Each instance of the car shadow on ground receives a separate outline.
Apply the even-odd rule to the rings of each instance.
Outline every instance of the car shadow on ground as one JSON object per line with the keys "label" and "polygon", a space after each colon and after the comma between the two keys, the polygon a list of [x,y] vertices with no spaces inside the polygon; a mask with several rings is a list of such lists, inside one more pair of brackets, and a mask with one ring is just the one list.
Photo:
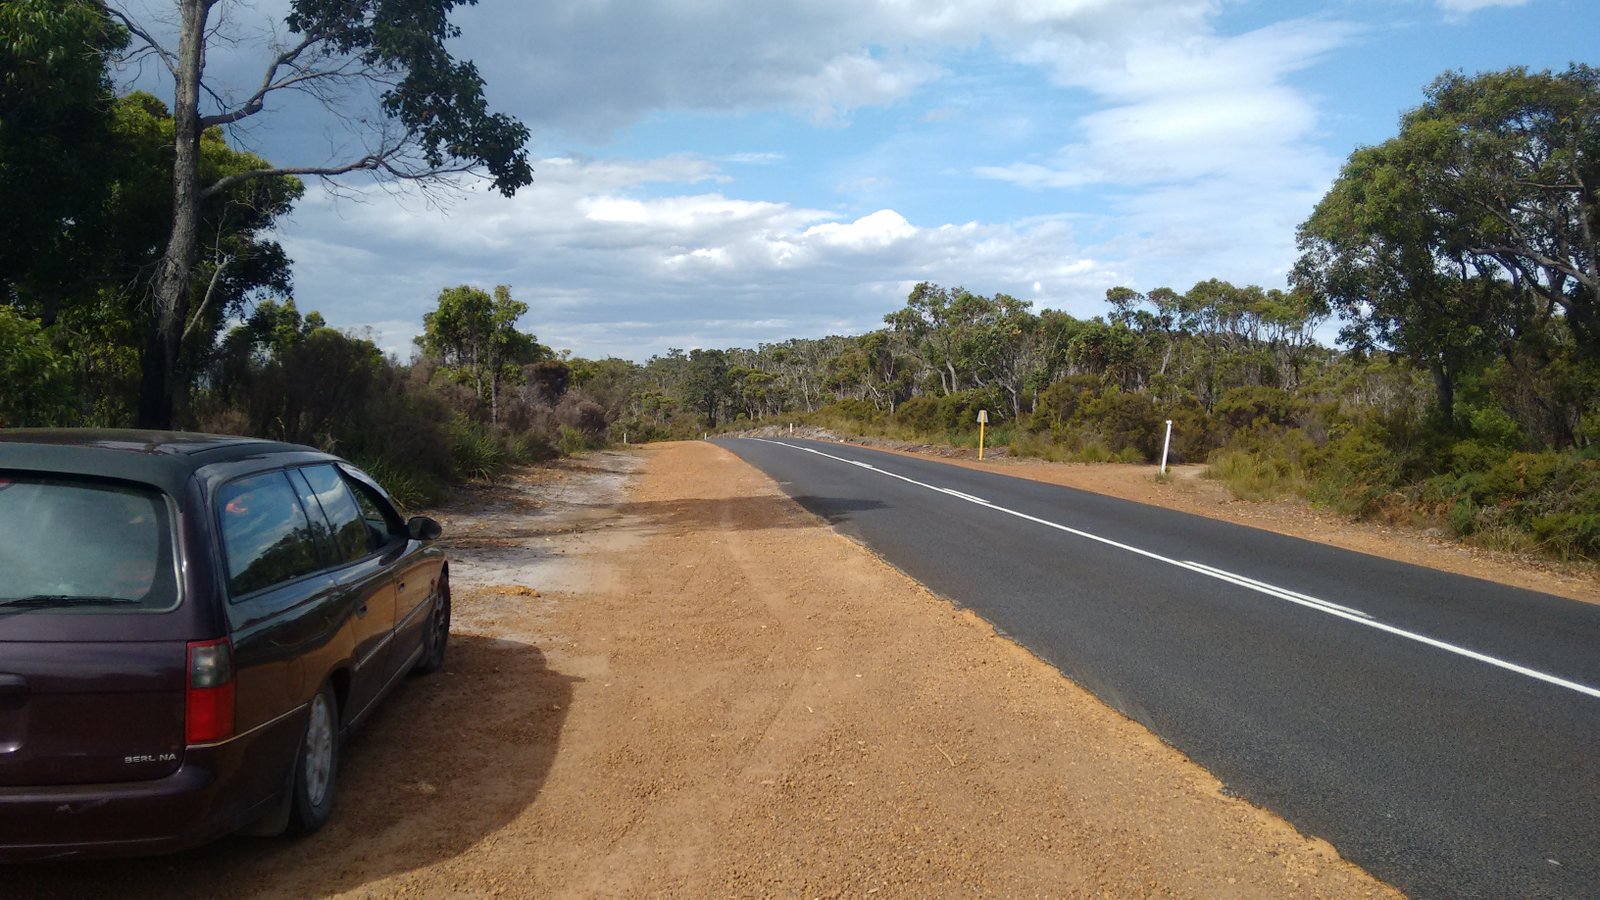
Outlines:
{"label": "car shadow on ground", "polygon": [[553,764],[578,679],[550,669],[541,650],[519,641],[454,634],[446,666],[435,675],[406,679],[344,748],[332,821],[316,834],[301,839],[231,837],[189,852],[146,859],[66,862],[0,867],[0,898],[177,897],[270,895],[308,896],[338,893],[457,856],[522,813],[536,801]]}

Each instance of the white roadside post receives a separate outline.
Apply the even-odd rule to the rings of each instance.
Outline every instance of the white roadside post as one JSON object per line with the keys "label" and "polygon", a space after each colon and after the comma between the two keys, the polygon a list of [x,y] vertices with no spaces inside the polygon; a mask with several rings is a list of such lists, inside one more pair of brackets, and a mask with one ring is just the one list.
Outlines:
{"label": "white roadside post", "polygon": [[984,446],[985,430],[988,419],[987,411],[984,409],[980,409],[977,414],[977,421],[980,426],[980,441],[978,451],[978,459],[981,461],[984,457]]}
{"label": "white roadside post", "polygon": [[794,433],[794,423],[790,422],[789,425],[789,435],[792,437]]}
{"label": "white roadside post", "polygon": [[1166,430],[1161,462],[1160,469],[1160,474],[1165,475],[1167,468],[1168,452],[1170,447],[1170,443],[1173,421],[1169,419],[1164,421],[1166,422]]}

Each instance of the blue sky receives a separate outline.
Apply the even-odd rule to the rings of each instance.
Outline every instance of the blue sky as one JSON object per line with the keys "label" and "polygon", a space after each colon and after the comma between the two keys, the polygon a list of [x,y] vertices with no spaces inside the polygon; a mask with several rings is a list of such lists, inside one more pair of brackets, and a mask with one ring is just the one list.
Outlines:
{"label": "blue sky", "polygon": [[[1422,101],[1422,88],[1442,71],[1593,64],[1600,5],[1588,0],[1347,0],[1327,3],[1208,0],[815,0],[782,4],[727,0],[486,0],[455,15],[464,33],[453,49],[479,64],[494,104],[533,129],[536,182],[509,201],[472,183],[441,201],[356,180],[337,190],[315,182],[279,234],[295,263],[296,302],[402,356],[443,286],[508,284],[532,309],[521,325],[555,348],[643,360],[670,347],[727,347],[874,329],[919,280],[1013,295],[1084,317],[1103,313],[1107,287],[1184,289],[1207,277],[1280,288],[1294,257],[1293,234],[1354,148],[1392,137],[1400,113]],[[321,164],[353,144],[338,119],[287,98],[234,138],[280,164]],[[264,51],[256,40],[215,51],[209,73],[223,94],[255,82]],[[239,36],[257,35],[288,1],[262,0],[228,10],[228,27]],[[161,0],[142,0],[147,15],[159,15]]]}

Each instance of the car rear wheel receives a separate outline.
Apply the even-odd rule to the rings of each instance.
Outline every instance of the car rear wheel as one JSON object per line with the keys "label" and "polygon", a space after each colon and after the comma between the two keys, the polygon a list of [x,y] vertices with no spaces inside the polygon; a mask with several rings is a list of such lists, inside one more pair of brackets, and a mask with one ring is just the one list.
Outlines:
{"label": "car rear wheel", "polygon": [[430,614],[424,637],[422,655],[414,669],[419,674],[431,673],[442,667],[445,657],[448,642],[451,616],[451,601],[447,570],[441,574],[434,608]]}
{"label": "car rear wheel", "polygon": [[325,683],[309,704],[306,728],[296,766],[289,829],[294,834],[309,834],[320,828],[330,817],[338,765],[338,712],[337,701],[331,685]]}

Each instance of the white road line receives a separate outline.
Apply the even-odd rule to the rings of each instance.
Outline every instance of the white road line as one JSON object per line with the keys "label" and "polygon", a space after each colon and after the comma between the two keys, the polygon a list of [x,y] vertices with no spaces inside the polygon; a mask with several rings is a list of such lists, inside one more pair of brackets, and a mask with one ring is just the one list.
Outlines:
{"label": "white road line", "polygon": [[992,505],[987,501],[974,496],[950,489],[939,489],[949,495],[974,503],[982,505]]}
{"label": "white road line", "polygon": [[1185,561],[1180,565],[1213,577],[1263,592],[1292,602],[1323,607],[1358,616],[1365,619],[1373,619],[1371,615],[1361,611],[1263,582],[1193,561]]}
{"label": "white road line", "polygon": [[1150,551],[1036,517],[951,490],[811,448],[768,439],[752,438],[760,441],[871,469],[880,474],[1079,537],[1293,603],[1317,611],[1589,696],[1600,700],[1600,689],[1566,679],[1378,621],[1367,613],[1199,563],[1172,559]]}

